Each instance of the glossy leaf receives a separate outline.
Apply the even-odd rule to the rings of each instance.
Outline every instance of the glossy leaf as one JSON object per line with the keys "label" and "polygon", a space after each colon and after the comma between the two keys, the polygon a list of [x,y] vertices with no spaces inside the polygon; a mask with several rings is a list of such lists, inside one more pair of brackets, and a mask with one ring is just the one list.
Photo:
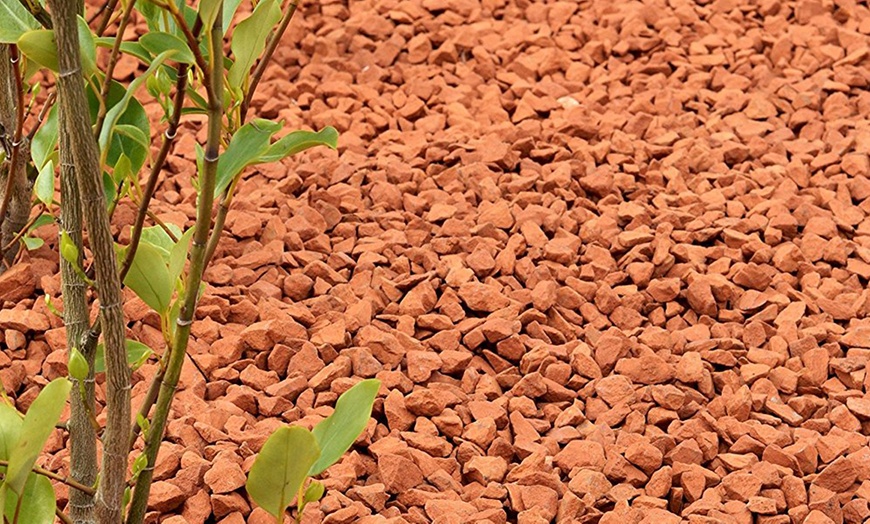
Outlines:
{"label": "glossy leaf", "polygon": [[264,163],[278,161],[282,159],[293,155],[310,148],[321,145],[326,146],[332,149],[336,149],[337,145],[338,133],[333,127],[328,126],[318,132],[300,131],[294,131],[283,137],[270,146],[266,152],[260,156],[258,163]]}
{"label": "glossy leaf", "polygon": [[[15,446],[19,439],[21,427],[23,423],[22,417],[17,410],[4,402],[0,401],[0,460],[8,461]],[[5,470],[5,467],[0,467],[0,470]]]}
{"label": "glossy leaf", "polygon": [[368,379],[360,382],[341,395],[337,401],[334,412],[328,417],[315,426],[312,432],[316,439],[321,450],[321,455],[308,472],[312,476],[318,475],[339,460],[364,430],[369,420],[374,400],[380,387],[380,381],[376,379]]}
{"label": "glossy leaf", "polygon": [[[148,346],[140,342],[126,338],[125,343],[128,364],[135,370],[151,356],[153,352]],[[102,342],[96,348],[94,364],[94,373],[105,373],[105,348]]]}
{"label": "glossy leaf", "polygon": [[176,244],[172,248],[169,254],[169,269],[170,279],[173,283],[178,279],[182,272],[188,254],[190,242],[195,229],[191,227],[184,233]]}
{"label": "glossy leaf", "polygon": [[44,204],[49,205],[52,203],[54,196],[55,183],[54,174],[54,163],[50,159],[39,171],[38,175],[34,183],[34,192],[37,198]]}
{"label": "glossy leaf", "polygon": [[195,59],[193,53],[185,42],[179,37],[169,33],[163,32],[148,32],[138,40],[142,47],[155,55],[168,51],[174,51],[171,60],[181,63],[190,64],[194,63]]}
{"label": "glossy leaf", "polygon": [[265,48],[265,41],[272,30],[281,17],[281,10],[277,0],[262,0],[254,10],[251,16],[240,22],[234,29],[231,47],[235,60],[228,72],[227,79],[230,87],[246,91],[247,81],[251,68],[263,52]]}
{"label": "glossy leaf", "polygon": [[40,169],[51,159],[55,156],[58,138],[58,127],[57,120],[58,108],[56,104],[51,109],[40,127],[35,134],[31,144],[31,156],[36,167]]}
{"label": "glossy leaf", "polygon": [[320,482],[316,480],[312,480],[306,489],[303,498],[303,503],[306,504],[320,500],[323,496],[325,491],[325,486]]}
{"label": "glossy leaf", "polygon": [[164,313],[168,310],[173,292],[173,283],[170,278],[168,267],[160,249],[148,243],[140,242],[127,275],[123,283],[132,290],[149,306],[159,313]]}
{"label": "glossy leaf", "polygon": [[[175,244],[172,238],[160,225],[146,227],[142,229],[141,241],[148,243],[161,250],[161,253],[168,264],[169,259],[169,255]],[[166,226],[176,238],[180,237],[182,233],[181,229],[177,225],[170,223],[165,223]]]}
{"label": "glossy leaf", "polygon": [[4,506],[4,513],[8,522],[13,522],[17,509],[18,513],[17,524],[53,524],[55,517],[56,495],[50,480],[46,477],[31,472],[27,478],[22,497],[20,508],[17,508],[19,497],[13,492],[7,493]]}
{"label": "glossy leaf", "polygon": [[84,380],[87,378],[89,371],[89,366],[86,359],[77,348],[74,347],[70,350],[68,366],[69,376],[77,380]]}
{"label": "glossy leaf", "polygon": [[32,231],[38,228],[55,222],[54,217],[50,214],[46,214],[44,213],[38,217],[31,225],[28,229],[28,231]]}
{"label": "glossy leaf", "polygon": [[45,444],[55,427],[65,406],[72,383],[64,377],[53,380],[45,386],[31,405],[26,414],[21,429],[20,436],[9,457],[9,464],[5,482],[13,492],[21,494],[30,472]]}
{"label": "glossy leaf", "polygon": [[[17,39],[17,44],[21,52],[29,59],[54,72],[58,72],[59,68],[58,64],[54,31],[43,29],[34,29],[23,34]],[[3,3],[12,3],[8,0]]]}
{"label": "glossy leaf", "polygon": [[85,20],[81,16],[77,16],[77,25],[81,54],[82,65],[86,77],[90,76],[96,69],[96,44],[94,36]]}
{"label": "glossy leaf", "polygon": [[[34,29],[20,35],[16,43],[23,54],[40,65],[54,72],[59,72],[59,67],[57,56],[57,51],[54,30]],[[96,42],[87,24],[82,18],[78,17],[77,26],[81,57],[83,69],[87,77],[96,70]]]}
{"label": "glossy leaf", "polygon": [[215,20],[219,9],[222,7],[223,1],[221,0],[201,0],[199,6],[198,13],[201,20],[203,27],[210,28]]}
{"label": "glossy leaf", "polygon": [[246,167],[258,162],[261,155],[268,151],[271,137],[281,128],[281,124],[262,119],[257,119],[239,128],[233,136],[227,148],[219,158],[218,162],[216,178],[215,196],[220,195],[229,185],[234,177]]}
{"label": "glossy leaf", "polygon": [[310,467],[317,459],[320,453],[315,437],[307,429],[296,426],[291,427],[285,426],[275,431],[264,444],[249,472],[246,489],[250,497],[261,507],[276,518],[284,512],[300,489]]}
{"label": "glossy leaf", "polygon": [[121,154],[118,160],[115,164],[112,173],[112,179],[116,186],[132,175],[132,169],[130,159],[125,154]]}
{"label": "glossy leaf", "polygon": [[223,28],[226,29],[230,27],[232,23],[232,20],[241,1],[242,0],[224,0],[223,11]]}
{"label": "glossy leaf", "polygon": [[62,258],[75,267],[78,267],[79,261],[79,250],[68,234],[65,230],[61,230],[60,235],[60,251]]}
{"label": "glossy leaf", "polygon": [[26,236],[21,239],[25,245],[26,249],[31,251],[39,248],[44,245],[44,239],[37,237],[30,237]]}
{"label": "glossy leaf", "polygon": [[[147,51],[139,42],[122,42],[120,48],[121,52],[135,57],[144,63],[149,63],[152,58],[152,54]],[[115,37],[98,37],[94,39],[96,47],[108,48],[109,49],[113,48],[115,41]]]}
{"label": "glossy leaf", "polygon": [[[159,68],[165,60],[175,53],[172,49],[156,55],[147,70],[130,82],[119,101],[115,104],[107,111],[104,123],[99,136],[99,143],[101,150],[106,155],[106,148],[109,144],[109,140],[114,133],[114,128],[119,122],[120,117],[125,113],[132,100],[136,99],[132,97],[145,80]],[[137,163],[133,156],[129,155],[134,167],[134,171],[138,171]],[[113,159],[109,156],[105,159],[111,164]],[[150,136],[150,132],[145,132],[146,136]],[[138,104],[137,100],[134,104]]]}
{"label": "glossy leaf", "polygon": [[[106,165],[115,167],[122,155],[128,156],[130,163],[130,172],[137,175],[150,154],[150,122],[147,114],[141,103],[134,98],[129,100],[123,112],[117,116],[111,136],[108,151],[104,152]],[[112,81],[106,101],[106,105],[114,110],[127,94],[127,88],[118,82]],[[95,121],[99,106],[98,95],[91,90],[87,90],[92,121]]]}
{"label": "glossy leaf", "polygon": [[28,31],[38,29],[42,26],[40,24],[19,1],[3,0],[0,4],[0,42],[5,44],[14,43],[18,40],[21,35]]}

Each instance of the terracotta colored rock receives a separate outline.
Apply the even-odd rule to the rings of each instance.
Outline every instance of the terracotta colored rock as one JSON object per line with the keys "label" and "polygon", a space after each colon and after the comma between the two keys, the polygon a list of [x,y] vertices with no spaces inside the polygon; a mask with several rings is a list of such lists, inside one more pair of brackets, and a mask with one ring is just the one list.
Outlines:
{"label": "terracotta colored rock", "polygon": [[604,449],[599,443],[585,440],[573,440],[566,445],[562,450],[553,457],[553,463],[566,473],[578,467],[600,470],[604,467],[605,461]]}
{"label": "terracotta colored rock", "polygon": [[475,311],[490,312],[496,311],[509,305],[510,301],[505,295],[491,285],[471,282],[462,285],[459,289],[458,293],[460,297],[470,309]]}
{"label": "terracotta colored rock", "polygon": [[615,372],[627,377],[633,382],[639,384],[658,384],[667,382],[673,379],[675,375],[675,370],[673,366],[668,363],[663,359],[656,355],[646,355],[639,358],[622,359],[618,361],[615,368]]}
{"label": "terracotta colored rock", "polygon": [[22,332],[34,331],[39,332],[45,331],[49,329],[50,325],[46,316],[31,310],[13,309],[4,309],[0,311],[0,329],[13,329]]}
{"label": "terracotta colored rock", "polygon": [[388,492],[395,494],[401,493],[420,485],[423,481],[423,476],[419,467],[412,461],[399,455],[391,454],[386,454],[377,458],[377,465],[379,475]]}
{"label": "terracotta colored rock", "polygon": [[417,389],[405,397],[405,407],[413,414],[424,416],[434,416],[438,415],[443,411],[447,404],[445,397],[429,389]]}
{"label": "terracotta colored rock", "polygon": [[722,479],[722,485],[725,491],[726,495],[735,499],[745,502],[758,494],[762,486],[761,480],[755,476],[747,473],[733,473],[726,476]]}
{"label": "terracotta colored rock", "polygon": [[246,477],[239,464],[228,459],[216,460],[210,469],[205,474],[204,480],[206,484],[210,489],[212,493],[219,494],[228,493],[237,490],[245,484]]}
{"label": "terracotta colored rock", "polygon": [[686,295],[688,301],[693,310],[700,315],[707,315],[712,317],[716,317],[718,310],[718,306],[712,292],[712,287],[706,278],[698,277],[691,282],[687,288]]}
{"label": "terracotta colored rock", "polygon": [[23,263],[18,263],[3,272],[0,276],[0,301],[16,302],[32,296],[35,290],[36,283],[31,264]]}
{"label": "terracotta colored rock", "polygon": [[471,458],[463,467],[463,473],[471,480],[479,483],[483,485],[487,485],[491,482],[500,482],[504,479],[508,465],[504,458],[500,457],[491,457],[480,456]]}
{"label": "terracotta colored rock", "polygon": [[635,443],[627,448],[625,452],[625,458],[630,462],[635,465],[648,474],[650,474],[657,470],[662,465],[663,456],[662,451],[650,444],[642,443]]}
{"label": "terracotta colored rock", "polygon": [[814,481],[813,484],[835,492],[842,492],[852,485],[856,479],[858,473],[852,461],[849,457],[840,457],[825,467]]}
{"label": "terracotta colored rock", "polygon": [[176,486],[170,483],[163,481],[157,481],[152,484],[149,495],[148,508],[163,513],[173,510],[180,506],[184,502],[185,497],[182,491]]}

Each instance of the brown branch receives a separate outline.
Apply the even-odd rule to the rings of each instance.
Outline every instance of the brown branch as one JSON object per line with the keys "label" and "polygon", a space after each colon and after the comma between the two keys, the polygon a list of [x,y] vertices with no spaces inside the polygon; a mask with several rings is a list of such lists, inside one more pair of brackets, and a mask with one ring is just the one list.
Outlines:
{"label": "brown branch", "polygon": [[240,110],[240,123],[244,123],[251,101],[261,78],[263,76],[266,67],[271,60],[271,58],[295,13],[298,5],[298,0],[290,0],[289,6],[283,17],[276,31],[271,34],[267,43],[264,53],[251,76],[251,82],[247,93],[242,102]]}
{"label": "brown branch", "polygon": [[[68,477],[60,475],[35,465],[31,468],[34,473],[38,474],[67,485],[73,488],[92,495],[96,493],[96,491],[93,487],[82,484]],[[0,466],[7,467],[10,463],[5,460],[0,460]]]}
{"label": "brown branch", "polygon": [[94,136],[99,137],[108,109],[106,103],[112,83],[114,70],[120,57],[120,49],[123,39],[123,35],[137,0],[129,0],[121,17],[120,22],[109,57],[108,63],[104,72],[105,76],[100,95],[100,105],[94,130]]}

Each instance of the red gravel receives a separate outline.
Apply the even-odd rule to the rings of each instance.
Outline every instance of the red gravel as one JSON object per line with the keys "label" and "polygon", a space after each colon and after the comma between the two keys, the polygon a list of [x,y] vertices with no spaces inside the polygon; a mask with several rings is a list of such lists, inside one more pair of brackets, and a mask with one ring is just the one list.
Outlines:
{"label": "red gravel", "polygon": [[[305,2],[255,101],[261,116],[286,119],[289,127],[335,125],[341,132],[339,152],[313,151],[285,165],[258,168],[242,184],[198,312],[188,365],[157,472],[150,522],[262,524],[270,518],[251,506],[241,486],[256,451],[279,423],[314,424],[328,414],[337,396],[360,378],[377,376],[384,382],[372,422],[351,453],[325,474],[327,496],[307,509],[304,523],[419,523],[786,524],[861,523],[870,517],[870,373],[870,290],[870,160],[868,45],[870,10],[857,2],[806,0],[625,1],[371,0],[355,2]],[[3,384],[25,408],[45,381],[64,372],[64,332],[39,295],[59,300],[57,266],[47,248],[0,279]],[[176,174],[158,190],[165,221],[192,223],[193,133],[181,138],[170,166]],[[159,320],[132,296],[126,307],[133,336],[160,348]],[[68,458],[59,434],[45,466],[62,471]],[[133,397],[141,400],[148,382],[140,380]],[[145,365],[136,378],[150,377],[155,366]]]}

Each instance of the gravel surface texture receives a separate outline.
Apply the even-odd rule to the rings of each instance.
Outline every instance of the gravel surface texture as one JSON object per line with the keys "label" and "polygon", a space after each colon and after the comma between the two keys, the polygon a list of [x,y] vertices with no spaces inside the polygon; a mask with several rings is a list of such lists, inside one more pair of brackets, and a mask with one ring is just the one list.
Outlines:
{"label": "gravel surface texture", "polygon": [[[335,126],[341,133],[338,152],[315,149],[289,162],[251,170],[236,199],[197,314],[190,354],[155,476],[149,523],[267,524],[271,518],[251,504],[242,487],[254,455],[273,429],[287,423],[311,426],[329,414],[338,395],[361,378],[378,377],[383,383],[370,424],[349,455],[325,474],[326,498],[308,507],[303,523],[349,523],[853,524],[870,519],[870,373],[870,290],[870,120],[870,8],[854,0],[575,1],[481,0],[304,1],[254,103],[258,116],[286,119],[289,128]],[[46,381],[65,373],[65,332],[41,296],[60,304],[56,257],[47,245],[0,279],[3,384],[23,410]],[[189,225],[194,215],[194,142],[205,138],[201,124],[188,122],[169,165],[173,175],[158,188],[158,213],[165,221]],[[162,349],[158,317],[130,293],[125,307],[132,337]],[[44,466],[65,472],[68,455],[60,432],[52,440]],[[116,233],[126,242],[134,210],[126,205],[116,214]],[[134,402],[143,398],[154,362],[135,373]],[[136,74],[136,63],[121,63],[119,79]]]}

